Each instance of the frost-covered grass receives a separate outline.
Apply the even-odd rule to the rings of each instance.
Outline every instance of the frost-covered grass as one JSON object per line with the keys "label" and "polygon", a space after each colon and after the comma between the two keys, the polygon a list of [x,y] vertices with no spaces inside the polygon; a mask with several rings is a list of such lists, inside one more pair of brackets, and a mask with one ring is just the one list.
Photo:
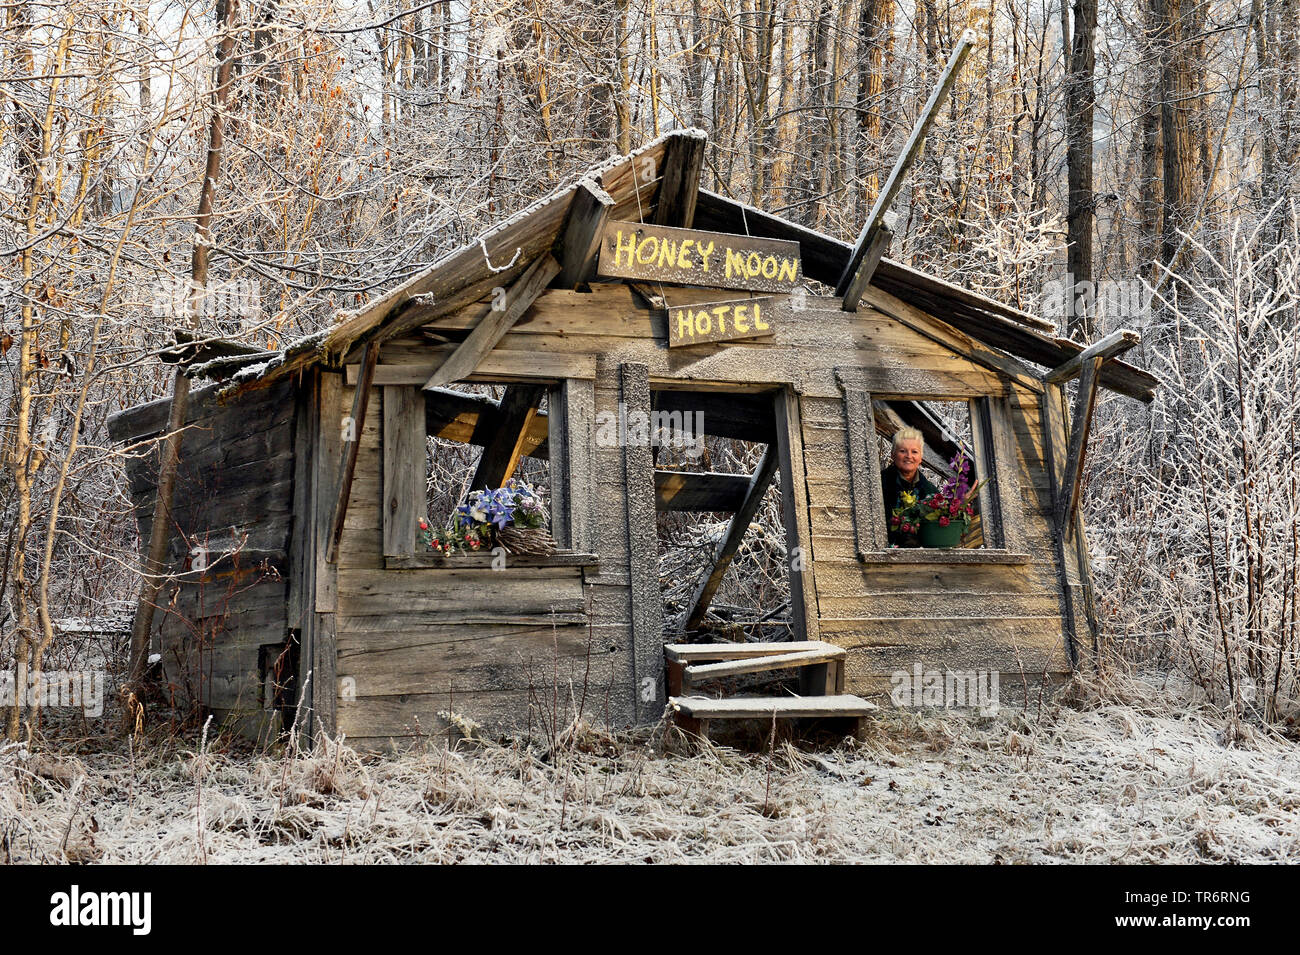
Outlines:
{"label": "frost-covered grass", "polygon": [[1300,858],[1300,751],[1293,742],[1241,728],[1152,686],[1031,714],[1005,711],[994,720],[971,721],[948,715],[885,714],[865,742],[814,751],[781,743],[754,753],[713,746],[683,756],[661,732],[634,740],[579,727],[550,755],[521,746],[463,745],[384,759],[363,756],[325,740],[311,754],[247,755],[140,745],[135,759],[120,753],[72,757],[5,750],[0,756],[0,861],[208,862],[766,862],[770,861],[1053,862],[1295,861]]}

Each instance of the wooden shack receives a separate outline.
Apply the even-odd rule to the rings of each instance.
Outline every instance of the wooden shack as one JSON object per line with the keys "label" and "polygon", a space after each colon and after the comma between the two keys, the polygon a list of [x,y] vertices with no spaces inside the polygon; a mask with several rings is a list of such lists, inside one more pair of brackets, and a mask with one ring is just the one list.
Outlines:
{"label": "wooden shack", "polygon": [[[712,578],[725,569],[762,493],[778,485],[789,560],[788,636],[802,648],[828,646],[836,674],[812,692],[886,699],[897,671],[998,671],[1005,686],[1067,674],[1093,654],[1097,631],[1086,543],[1078,511],[1080,475],[1097,387],[1149,402],[1157,381],[1113,357],[1136,340],[1124,332],[1091,346],[1057,338],[1048,322],[698,187],[705,139],[685,130],[598,166],[319,334],[269,353],[204,341],[179,355],[186,374],[213,382],[193,392],[173,505],[170,583],[159,600],[153,639],[169,687],[253,735],[298,723],[342,734],[363,748],[441,736],[471,720],[493,733],[545,728],[572,708],[614,727],[657,722],[695,655],[665,654],[665,645],[693,642],[662,606],[655,518],[666,509],[736,514],[688,617],[698,623]],[[496,486],[524,459],[546,460],[556,555],[548,558],[442,557],[417,547],[418,523],[426,515],[429,435],[480,446],[477,486]],[[921,424],[939,451],[955,444],[927,407],[939,401],[967,416],[969,448],[982,477],[978,547],[888,548],[880,481],[882,436],[905,423]],[[623,424],[636,415],[696,413],[704,432],[767,447],[752,476],[657,468],[655,447]],[[110,436],[142,451],[130,464],[131,487],[147,541],[158,466],[146,440],[166,427],[167,398],[116,414]],[[854,267],[870,279],[852,301],[830,293]],[[496,398],[456,387],[463,382],[499,385]],[[609,421],[621,422],[614,441],[601,435]]]}

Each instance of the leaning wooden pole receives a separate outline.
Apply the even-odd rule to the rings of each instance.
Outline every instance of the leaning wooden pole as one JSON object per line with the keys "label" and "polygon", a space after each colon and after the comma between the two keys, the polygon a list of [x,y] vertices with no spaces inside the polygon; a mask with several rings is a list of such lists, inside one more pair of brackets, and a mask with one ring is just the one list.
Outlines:
{"label": "leaning wooden pole", "polygon": [[925,137],[934,122],[962,67],[977,41],[974,30],[967,28],[960,37],[935,87],[917,119],[910,136],[879,194],[856,241],[853,252],[837,284],[836,294],[843,297],[843,310],[855,311],[874,270],[885,250],[880,242],[883,232],[885,214],[897,196],[906,175],[919,153]]}
{"label": "leaning wooden pole", "polygon": [[[166,551],[172,517],[172,506],[184,424],[188,408],[189,382],[179,365],[174,377],[167,429],[161,455],[155,505],[139,600],[133,623],[128,691],[137,695],[145,680],[154,612],[166,569]],[[217,70],[209,129],[209,143],[194,232],[190,277],[190,326],[197,327],[201,312],[202,296],[207,284],[209,252],[212,242],[211,226],[215,188],[220,174],[225,135],[225,115],[232,72],[238,0],[217,0],[218,19],[223,25],[223,34],[216,53]],[[126,716],[129,725],[134,723],[136,707],[128,705]]]}

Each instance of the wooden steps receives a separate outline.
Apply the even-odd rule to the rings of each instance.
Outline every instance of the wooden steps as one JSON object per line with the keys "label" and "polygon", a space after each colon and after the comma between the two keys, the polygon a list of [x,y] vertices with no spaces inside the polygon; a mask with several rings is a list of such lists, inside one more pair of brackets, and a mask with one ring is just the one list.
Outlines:
{"label": "wooden steps", "polygon": [[795,668],[800,669],[800,694],[806,696],[832,695],[843,691],[843,663],[847,652],[832,644],[820,641],[794,642],[691,644],[673,644],[665,646],[665,654],[669,696],[679,695],[706,682],[732,676]]}
{"label": "wooden steps", "polygon": [[664,647],[665,657],[671,661],[690,663],[707,660],[727,660],[814,650],[844,651],[832,644],[820,641],[799,641],[793,642],[737,643],[685,644],[669,644]]}
{"label": "wooden steps", "polygon": [[[855,735],[860,735],[864,719],[878,710],[874,704],[855,696],[843,694],[843,666],[846,655],[845,649],[820,641],[764,643],[673,644],[664,646],[672,720],[683,730],[707,738],[710,720],[722,719],[844,718],[855,721]],[[791,669],[799,670],[800,696],[734,696],[718,698],[690,695],[685,692],[703,683],[734,676]]]}

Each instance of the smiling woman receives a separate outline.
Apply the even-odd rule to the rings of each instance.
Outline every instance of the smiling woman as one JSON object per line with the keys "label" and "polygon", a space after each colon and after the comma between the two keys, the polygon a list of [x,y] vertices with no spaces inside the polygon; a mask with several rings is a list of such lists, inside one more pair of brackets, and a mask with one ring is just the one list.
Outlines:
{"label": "smiling woman", "polygon": [[882,471],[881,478],[886,514],[891,515],[888,530],[888,541],[891,546],[919,547],[919,527],[894,515],[895,511],[908,507],[938,492],[938,487],[920,471],[924,453],[924,437],[918,429],[906,427],[895,432],[892,439],[891,463]]}

